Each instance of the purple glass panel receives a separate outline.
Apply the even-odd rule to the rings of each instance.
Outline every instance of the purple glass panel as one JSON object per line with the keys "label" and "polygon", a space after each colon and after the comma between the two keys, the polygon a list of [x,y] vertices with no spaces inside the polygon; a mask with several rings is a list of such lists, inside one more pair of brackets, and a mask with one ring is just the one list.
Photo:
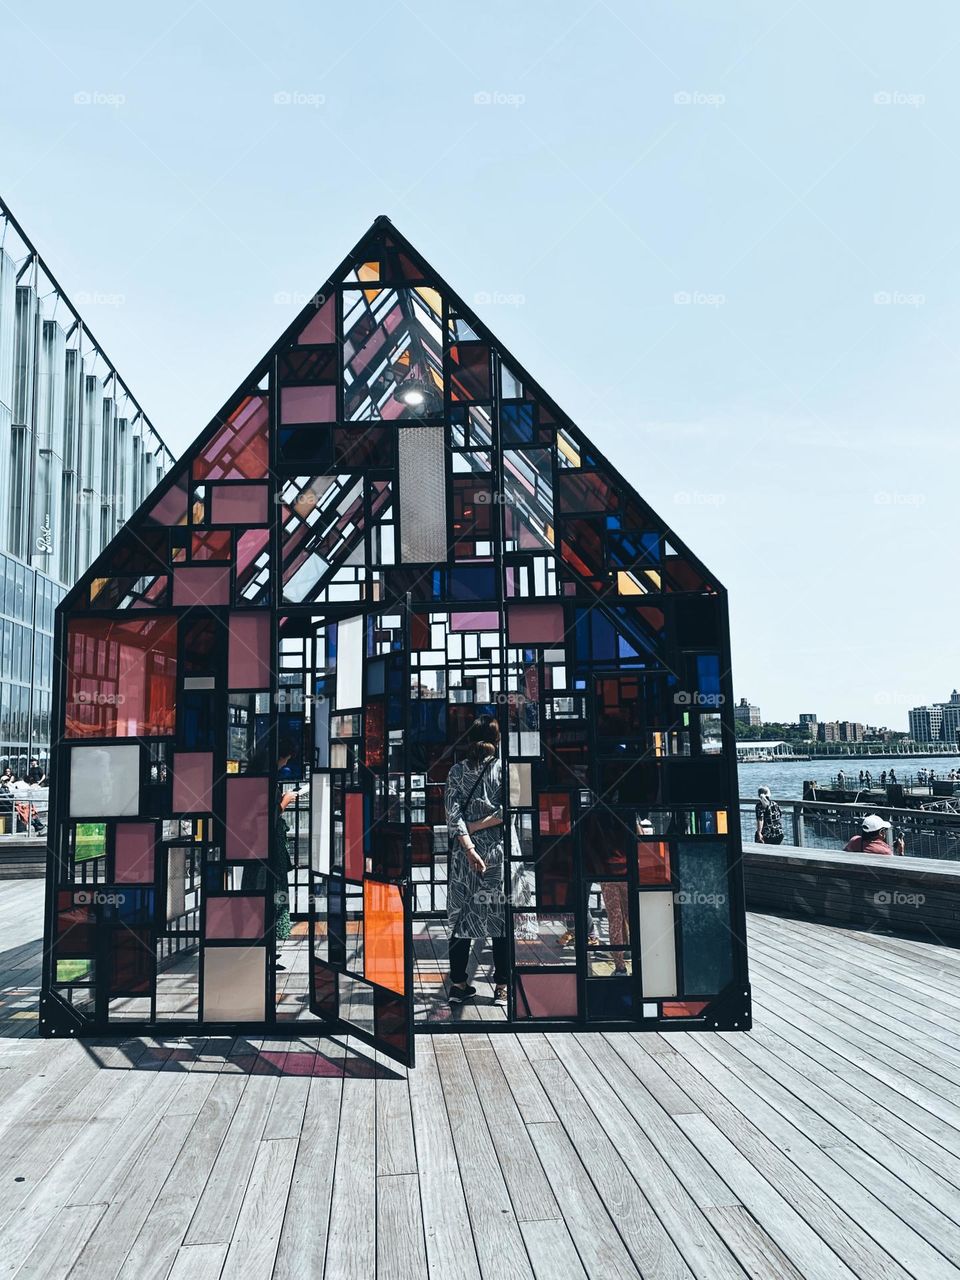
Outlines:
{"label": "purple glass panel", "polygon": [[496,611],[478,611],[452,613],[450,626],[452,631],[500,631],[500,614]]}
{"label": "purple glass panel", "polygon": [[577,975],[573,972],[565,973],[519,973],[516,978],[516,1010],[518,1018],[555,1018],[574,1017],[577,1013]]}
{"label": "purple glass panel", "polygon": [[185,476],[178,479],[156,503],[150,510],[147,519],[158,524],[168,526],[186,523],[187,513],[187,478]]}
{"label": "purple glass panel", "polygon": [[316,344],[331,343],[335,341],[335,318],[334,295],[330,296],[299,334],[298,342],[302,344]]}
{"label": "purple glass panel", "polygon": [[230,615],[228,659],[228,686],[232,689],[267,689],[270,684],[270,615],[265,613],[234,613]]}
{"label": "purple glass panel", "polygon": [[539,605],[511,605],[508,610],[508,640],[511,645],[528,644],[558,644],[564,641],[564,616],[562,607],[558,602]]}
{"label": "purple glass panel", "polygon": [[269,779],[260,777],[233,776],[227,779],[226,826],[226,859],[234,860],[266,859],[268,855],[268,841]]}
{"label": "purple glass panel", "polygon": [[236,484],[214,487],[212,494],[212,524],[231,524],[258,525],[267,523],[268,501],[268,493],[267,486],[263,484]]}
{"label": "purple glass panel", "polygon": [[115,863],[115,879],[117,883],[151,883],[154,879],[154,855],[156,832],[154,824],[138,823],[119,823],[116,828]]}
{"label": "purple glass panel", "polygon": [[201,566],[185,566],[176,568],[174,572],[173,599],[174,606],[214,605],[230,604],[230,566],[215,567]]}
{"label": "purple glass panel", "polygon": [[281,424],[286,425],[301,423],[322,423],[334,421],[336,416],[336,388],[332,386],[285,387],[281,389]]}
{"label": "purple glass panel", "polygon": [[207,813],[212,811],[213,753],[182,753],[173,753],[173,811],[180,813]]}
{"label": "purple glass panel", "polygon": [[262,897],[225,896],[227,897],[207,897],[206,908],[205,939],[240,939],[259,940],[264,934],[265,901]]}

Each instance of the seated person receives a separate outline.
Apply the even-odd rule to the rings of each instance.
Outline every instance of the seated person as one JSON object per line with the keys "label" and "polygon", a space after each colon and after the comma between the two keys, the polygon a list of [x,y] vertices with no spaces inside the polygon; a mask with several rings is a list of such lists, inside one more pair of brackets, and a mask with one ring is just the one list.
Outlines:
{"label": "seated person", "polygon": [[844,847],[844,851],[874,854],[885,856],[900,855],[904,853],[904,841],[902,837],[898,838],[892,847],[884,838],[885,831],[891,828],[891,824],[876,814],[864,816],[861,826],[861,833],[853,837]]}

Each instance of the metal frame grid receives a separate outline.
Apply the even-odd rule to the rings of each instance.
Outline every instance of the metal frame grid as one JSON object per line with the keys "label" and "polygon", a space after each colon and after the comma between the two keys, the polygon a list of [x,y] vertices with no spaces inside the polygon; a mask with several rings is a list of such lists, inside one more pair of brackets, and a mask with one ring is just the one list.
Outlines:
{"label": "metal frame grid", "polygon": [[[378,220],[57,610],[54,760],[41,1033],[303,1031],[277,1018],[273,939],[288,906],[309,924],[310,1011],[332,1030],[348,1031],[410,1064],[414,1051],[412,917],[441,914],[445,898],[444,782],[476,714],[496,716],[502,728],[511,980],[507,1017],[477,1029],[745,1029],[750,1026],[726,592],[386,218]],[[277,803],[295,784],[307,787],[293,809],[292,874],[286,875]],[[592,915],[606,927],[598,947],[587,946]],[[566,952],[548,945],[559,928],[574,935]],[[426,1023],[415,1030],[468,1030],[470,1025]]]}

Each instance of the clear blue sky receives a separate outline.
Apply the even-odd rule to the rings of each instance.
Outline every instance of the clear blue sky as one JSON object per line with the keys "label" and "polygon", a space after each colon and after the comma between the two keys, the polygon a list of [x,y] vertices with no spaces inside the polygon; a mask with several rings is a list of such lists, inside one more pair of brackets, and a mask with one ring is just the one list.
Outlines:
{"label": "clear blue sky", "polygon": [[801,710],[905,727],[907,706],[946,697],[960,678],[955,552],[957,466],[960,99],[956,87],[960,16],[955,0],[829,4],[824,0],[731,0],[726,4],[631,0],[311,4],[173,0],[165,7],[111,3],[0,7],[0,188],[69,292],[100,297],[84,309],[92,327],[173,449],[183,449],[377,213],[387,213],[471,302],[492,328],[731,589],[736,693],[759,703],[766,717],[795,719]]}

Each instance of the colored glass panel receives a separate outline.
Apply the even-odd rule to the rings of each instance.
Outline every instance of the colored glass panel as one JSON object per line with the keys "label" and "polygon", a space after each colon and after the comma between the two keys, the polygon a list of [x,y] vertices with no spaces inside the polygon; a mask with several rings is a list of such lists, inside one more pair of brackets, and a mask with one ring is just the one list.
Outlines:
{"label": "colored glass panel", "polygon": [[65,737],[71,738],[106,738],[170,736],[175,727],[177,656],[177,618],[162,616],[141,620],[94,618],[69,619],[67,627],[67,649]]}
{"label": "colored glass panel", "polygon": [[367,980],[401,994],[405,992],[404,933],[404,912],[401,891],[397,885],[366,879],[364,883],[364,975]]}

